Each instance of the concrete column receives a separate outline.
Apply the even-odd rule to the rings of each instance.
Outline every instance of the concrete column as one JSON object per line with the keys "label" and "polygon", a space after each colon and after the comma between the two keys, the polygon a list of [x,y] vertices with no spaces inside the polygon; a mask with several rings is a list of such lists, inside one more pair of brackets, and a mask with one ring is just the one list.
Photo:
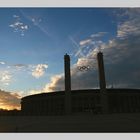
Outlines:
{"label": "concrete column", "polygon": [[64,64],[65,78],[65,113],[68,114],[66,115],[71,114],[71,81],[70,66],[70,59],[69,55],[66,54],[64,57]]}
{"label": "concrete column", "polygon": [[103,56],[102,52],[99,52],[97,55],[98,64],[99,78],[100,91],[100,95],[101,99],[102,109],[103,113],[108,113],[108,97],[106,91],[106,85],[105,76],[104,65]]}

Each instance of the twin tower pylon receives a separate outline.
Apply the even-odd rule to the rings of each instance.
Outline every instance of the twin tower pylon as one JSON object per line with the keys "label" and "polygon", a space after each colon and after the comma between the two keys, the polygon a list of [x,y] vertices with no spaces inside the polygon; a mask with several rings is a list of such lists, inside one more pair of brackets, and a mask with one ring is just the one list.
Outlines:
{"label": "twin tower pylon", "polygon": [[103,53],[102,52],[98,52],[97,57],[98,63],[98,67],[99,79],[100,93],[100,100],[102,109],[102,113],[107,114],[109,112],[108,109],[108,95],[106,90],[106,86],[105,73],[104,66]]}
{"label": "twin tower pylon", "polygon": [[70,66],[70,56],[66,54],[64,57],[64,64],[65,78],[65,112],[67,115],[71,114],[72,110],[71,112],[71,81]]}
{"label": "twin tower pylon", "polygon": [[[107,112],[108,114],[108,99],[106,91],[106,85],[105,76],[104,65],[103,56],[102,52],[98,52],[97,57],[98,63],[99,77],[100,93],[100,97],[102,109],[102,113],[106,114]],[[70,65],[70,57],[67,53],[65,56],[64,54],[64,63],[65,79],[65,113],[68,115],[72,113],[71,106],[71,80]]]}

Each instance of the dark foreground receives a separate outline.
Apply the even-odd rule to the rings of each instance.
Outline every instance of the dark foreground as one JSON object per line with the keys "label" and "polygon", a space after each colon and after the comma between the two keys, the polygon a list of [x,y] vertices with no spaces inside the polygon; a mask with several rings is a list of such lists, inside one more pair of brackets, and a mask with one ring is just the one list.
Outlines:
{"label": "dark foreground", "polygon": [[140,113],[136,113],[138,114],[121,114],[101,115],[84,115],[66,116],[0,116],[0,132],[140,132]]}

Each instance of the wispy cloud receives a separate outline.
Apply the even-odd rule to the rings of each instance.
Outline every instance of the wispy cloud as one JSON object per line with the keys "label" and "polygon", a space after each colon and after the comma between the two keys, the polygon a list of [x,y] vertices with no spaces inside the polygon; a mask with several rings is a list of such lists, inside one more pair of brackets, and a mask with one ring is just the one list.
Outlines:
{"label": "wispy cloud", "polygon": [[13,15],[14,18],[19,18],[21,17],[17,15]]}
{"label": "wispy cloud", "polygon": [[32,66],[33,70],[32,68],[32,76],[36,78],[38,78],[42,77],[45,73],[45,71],[48,67],[48,65],[46,64],[39,64],[35,66]]}
{"label": "wispy cloud", "polygon": [[89,37],[94,38],[100,38],[107,34],[109,32],[99,32],[95,34],[93,34]]}
{"label": "wispy cloud", "polygon": [[92,39],[88,39],[80,41],[79,45],[80,44],[82,46],[87,45],[92,42]]}
{"label": "wispy cloud", "polygon": [[10,72],[8,71],[1,71],[0,74],[1,72],[0,77],[0,81],[2,84],[7,86],[7,84],[8,86],[11,81],[12,76]]}
{"label": "wispy cloud", "polygon": [[0,61],[1,66],[2,65],[3,65],[7,64],[3,61]]}
{"label": "wispy cloud", "polygon": [[99,46],[103,45],[103,43],[101,39],[101,37],[105,36],[107,33],[108,32],[97,32],[99,33],[92,34],[88,37],[87,38],[82,40],[78,42],[75,41],[74,38],[70,37],[69,38],[74,46],[76,47],[76,52],[75,50],[74,56],[79,57],[77,58],[84,57],[88,57],[86,56],[95,49],[96,51],[96,48],[100,49],[101,47]]}
{"label": "wispy cloud", "polygon": [[31,14],[28,14],[22,10],[20,10],[21,14],[27,19],[32,22],[32,24],[38,28],[45,34],[48,36],[50,36],[50,35],[47,29],[46,28],[46,24],[45,22],[45,26],[42,24],[41,24],[43,20],[42,19],[41,17],[37,17],[36,15],[32,16],[29,15]]}
{"label": "wispy cloud", "polygon": [[38,79],[39,78],[44,76],[47,68],[48,68],[48,65],[46,64],[14,64],[16,65],[12,65],[16,68],[16,70],[20,71],[24,71],[23,70],[27,72],[27,73],[32,75],[33,77]]}
{"label": "wispy cloud", "polygon": [[79,42],[80,46],[93,45],[97,42],[95,41],[99,41],[101,37],[105,36],[107,33],[108,32],[97,32],[99,33],[91,34],[87,39],[83,40],[82,40]]}
{"label": "wispy cloud", "polygon": [[[79,44],[80,43],[77,43],[73,37],[69,36],[69,38],[72,43],[72,44],[75,48],[74,53],[73,51],[72,55],[76,56],[80,56],[78,55],[83,56],[84,56],[81,50],[82,49]],[[77,50],[78,50],[78,51],[77,52]]]}
{"label": "wispy cloud", "polygon": [[28,65],[24,64],[19,64],[21,63],[12,65],[15,69],[16,70],[21,71],[22,70],[26,70],[28,67]]}
{"label": "wispy cloud", "polygon": [[30,17],[30,19],[32,22],[34,26],[36,26],[44,33],[48,36],[50,36],[46,28],[47,27],[45,27],[41,24],[42,20],[41,18],[34,18]]}
{"label": "wispy cloud", "polygon": [[15,15],[13,15],[14,21],[13,23],[8,26],[14,29],[12,30],[15,32],[21,33],[19,34],[22,36],[24,36],[26,30],[28,30],[29,26],[23,22],[22,21],[19,16]]}
{"label": "wispy cloud", "polygon": [[31,22],[32,21],[34,25],[37,25],[42,22],[42,19],[40,18],[31,18]]}
{"label": "wispy cloud", "polygon": [[3,84],[8,86],[11,82],[12,81],[12,77],[15,77],[17,72],[22,72],[20,73],[24,72],[24,74],[29,74],[35,78],[37,78],[37,79],[44,76],[46,72],[47,67],[48,69],[48,64],[43,63],[39,64],[24,64],[20,63],[14,64],[9,64],[8,62],[6,63],[2,61],[1,60],[0,64],[5,66],[5,70],[0,71],[0,82],[3,83]]}
{"label": "wispy cloud", "polygon": [[[100,50],[102,45],[104,44],[101,40],[85,39],[87,40],[83,40],[79,42],[80,46],[80,48],[78,48],[78,49],[75,56],[78,56],[80,58],[81,57],[85,57],[89,56],[90,53],[94,51],[92,50],[96,50],[96,49]],[[81,53],[82,55],[83,56],[80,55]]]}

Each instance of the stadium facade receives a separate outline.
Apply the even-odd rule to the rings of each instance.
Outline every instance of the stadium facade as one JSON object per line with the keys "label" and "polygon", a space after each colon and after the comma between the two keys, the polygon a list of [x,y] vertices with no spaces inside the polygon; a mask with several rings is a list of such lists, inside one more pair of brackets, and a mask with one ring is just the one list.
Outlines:
{"label": "stadium facade", "polygon": [[100,51],[97,55],[98,65],[99,77],[99,81],[100,89],[96,89],[76,90],[71,90],[71,84],[70,63],[70,59],[69,55],[66,54],[64,57],[65,82],[65,91],[60,91],[47,93],[43,93],[34,95],[27,96],[22,98],[21,103],[21,108],[22,114],[27,115],[55,115],[86,114],[98,114],[119,113],[133,113],[140,112],[140,89],[107,89],[106,86],[105,75],[104,66],[103,55]]}

